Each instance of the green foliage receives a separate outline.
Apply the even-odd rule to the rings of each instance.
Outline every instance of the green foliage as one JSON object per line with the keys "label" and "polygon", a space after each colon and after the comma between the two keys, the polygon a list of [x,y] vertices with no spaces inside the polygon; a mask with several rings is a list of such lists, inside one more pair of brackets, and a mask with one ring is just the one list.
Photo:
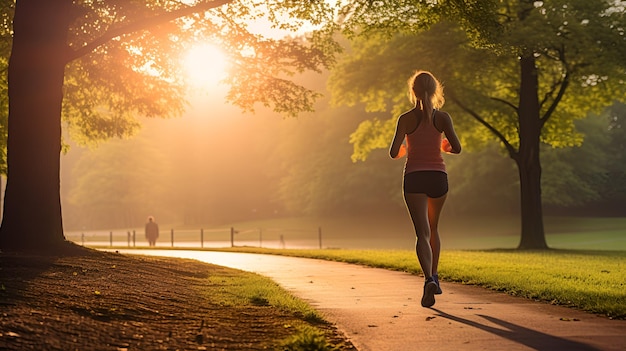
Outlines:
{"label": "green foliage", "polygon": [[[222,48],[228,48],[228,53],[235,65],[226,80],[231,87],[226,99],[247,111],[254,111],[254,104],[259,103],[265,107],[271,107],[277,112],[290,116],[295,116],[301,112],[313,111],[313,104],[320,94],[294,82],[289,78],[306,71],[320,72],[334,64],[334,55],[341,50],[332,38],[333,19],[333,8],[324,2],[295,2],[235,1],[216,11],[216,17],[209,23],[219,23],[216,37],[214,28],[207,34],[214,38]],[[265,35],[255,34],[248,29],[249,23],[265,18],[273,28],[294,32],[300,29],[308,23],[315,26],[316,30],[305,37],[274,39]]]}
{"label": "green foliage", "polygon": [[[340,133],[348,133],[345,126],[340,129],[330,129],[318,134],[314,133],[306,135],[294,134],[292,138],[300,138],[292,149],[278,146],[280,150],[290,150],[282,157],[287,157],[298,150],[304,151],[289,158],[290,162],[283,163],[275,172],[281,172],[282,176],[279,179],[279,192],[276,197],[279,202],[285,205],[289,213],[299,214],[318,215],[379,211],[387,205],[392,203],[390,194],[395,194],[393,186],[397,185],[398,175],[384,170],[397,165],[390,163],[386,154],[372,156],[370,164],[354,164],[350,160],[351,149],[346,136]],[[310,121],[314,126],[307,130],[311,132],[326,125],[326,121]]]}
{"label": "green foliage", "polygon": [[607,114],[609,121],[609,130],[610,142],[605,149],[610,156],[610,163],[608,175],[609,182],[607,188],[603,191],[603,196],[609,199],[616,200],[618,204],[626,200],[626,103],[617,103],[607,110]]}
{"label": "green foliage", "polygon": [[395,128],[395,120],[390,120],[382,121],[378,119],[374,119],[365,121],[359,124],[358,128],[350,136],[350,141],[354,146],[354,152],[351,158],[354,161],[365,161],[371,152],[375,150],[388,147],[389,141],[393,136],[393,132]]}
{"label": "green foliage", "polygon": [[[484,153],[464,153],[463,157],[447,159],[453,196],[447,206],[462,212],[473,209],[510,208],[518,201],[513,167],[496,150],[492,135],[452,103],[452,96],[462,96],[477,105],[482,117],[503,133],[513,145],[517,145],[518,123],[513,109],[499,100],[515,103],[518,89],[517,62],[502,43],[516,42],[513,29],[507,29],[506,38],[489,34],[480,40],[476,31],[469,34],[458,25],[446,22],[435,24],[437,9],[414,6],[423,2],[403,1],[376,5],[363,2],[352,6],[365,6],[355,13],[365,14],[366,6],[382,6],[379,20],[361,18],[380,25],[353,29],[367,37],[354,38],[353,46],[330,79],[333,103],[353,107],[332,110],[319,103],[314,119],[304,117],[273,128],[276,133],[264,132],[268,137],[253,155],[237,153],[235,157],[262,158],[268,164],[255,184],[241,193],[250,194],[255,187],[257,198],[270,199],[279,211],[286,209],[291,213],[320,214],[398,205],[401,209],[400,185],[401,163],[388,160],[386,150],[393,131],[396,116],[410,107],[406,92],[406,79],[416,67],[430,69],[443,80],[449,99],[445,108],[451,112],[467,152],[490,144]],[[321,31],[293,42],[259,38],[236,26],[232,27],[228,38],[214,37],[221,24],[208,21],[225,14],[233,18],[258,18],[266,16],[261,8],[238,2],[204,15],[192,15],[199,24],[184,33],[170,25],[115,40],[67,66],[65,110],[67,126],[73,139],[86,143],[135,133],[139,127],[138,115],[175,116],[185,104],[177,96],[185,93],[182,85],[169,90],[168,85],[157,77],[135,69],[146,65],[164,71],[177,85],[182,78],[174,59],[177,54],[163,55],[170,47],[182,52],[190,43],[172,43],[170,32],[187,35],[193,32],[221,43],[239,63],[235,78],[244,88],[230,96],[254,110],[254,102],[275,87],[289,87],[285,77],[292,77],[297,84],[316,91],[321,89],[324,76],[315,74],[299,75],[300,69],[313,69],[315,61],[323,67],[333,62],[329,54],[338,49]],[[123,226],[145,219],[145,204],[154,202],[171,203],[187,219],[198,215],[218,216],[217,212],[243,213],[255,198],[239,196],[240,207],[228,207],[223,204],[235,202],[228,196],[218,196],[211,188],[225,188],[226,183],[213,183],[211,179],[225,167],[243,173],[246,168],[188,157],[190,147],[208,155],[210,150],[184,140],[168,138],[170,145],[153,145],[160,157],[141,148],[117,146],[113,154],[131,158],[117,170],[109,157],[99,154],[104,160],[84,162],[74,174],[83,179],[64,206],[67,213],[79,213],[64,220],[68,225],[91,216],[101,216],[99,227],[112,219],[100,204],[116,209],[115,222]],[[593,161],[589,147],[602,148],[603,138],[588,135],[582,146],[571,150],[544,148],[544,202],[573,205],[614,194],[613,188],[601,190],[589,183],[603,177],[599,163],[587,172],[585,164]],[[581,95],[566,96],[544,128],[543,139],[553,146],[581,145],[585,125],[570,118],[586,115],[586,110],[614,98],[621,88],[614,80],[594,81],[588,74],[585,85],[570,84],[568,92],[579,91]],[[329,10],[323,2],[271,2],[267,17],[284,18],[285,13],[320,22]],[[563,67],[549,62],[547,53],[541,56],[540,74],[548,80],[541,85],[546,93],[562,74]],[[74,28],[75,38],[95,39],[107,31],[91,21],[99,13],[87,11],[82,19],[83,33]],[[468,10],[475,18],[467,23],[481,24],[481,17],[489,16],[494,3],[477,1]],[[148,10],[131,3],[123,24]],[[196,184],[193,191],[181,191],[179,198],[172,195],[172,184]],[[457,18],[463,10],[460,2],[451,3],[447,19]],[[175,169],[185,175],[171,178],[156,175],[166,169]],[[285,55],[290,62],[284,71],[271,65]],[[296,89],[291,102],[308,101],[307,95]],[[304,21],[281,21],[286,29],[300,27]],[[103,196],[119,192],[125,194],[114,199],[124,201],[124,206]],[[170,156],[166,150],[175,149],[186,153],[186,157]],[[145,57],[134,53],[143,43],[155,43],[143,50]],[[152,198],[143,184],[156,185],[151,191],[161,194]],[[351,153],[353,160],[370,160],[366,164],[346,162]],[[432,14],[427,20],[415,21],[417,14]],[[270,70],[282,78],[278,82],[268,77]],[[617,172],[623,163],[616,160],[611,172]],[[152,165],[146,164],[141,158],[161,160]],[[197,170],[185,164],[201,164],[208,166]],[[565,14],[555,9],[550,21]],[[488,39],[501,43],[478,47]],[[238,50],[256,48],[264,55]],[[612,144],[616,149],[622,140],[616,135]],[[409,11],[393,16],[394,11],[410,7]],[[104,195],[100,186],[116,189]],[[108,26],[113,26],[114,17],[106,17]],[[554,30],[533,35],[552,36]],[[604,55],[595,66],[603,68]],[[114,176],[108,181],[103,180],[110,171]],[[207,133],[204,137],[218,139],[217,135]],[[280,100],[283,111],[291,108]],[[619,178],[619,173],[611,173],[610,179]],[[161,212],[173,211],[169,204]],[[533,21],[540,21],[542,17],[534,14]],[[357,20],[359,16],[351,16],[347,21]],[[158,95],[166,100],[154,101]]]}
{"label": "green foliage", "polygon": [[601,198],[602,189],[607,182],[608,168],[612,161],[612,156],[606,152],[609,145],[608,122],[606,117],[591,116],[577,122],[578,129],[585,137],[583,144],[577,147],[571,148],[547,149],[542,151],[542,162],[544,166],[544,174],[542,178],[544,203],[565,206],[574,206],[588,203]]}
{"label": "green foliage", "polygon": [[8,93],[8,65],[11,49],[11,39],[12,34],[10,25],[14,6],[14,1],[0,1],[0,174],[6,174],[6,169],[7,165],[6,158],[6,144],[8,121],[9,106]]}
{"label": "green foliage", "polygon": [[[237,115],[233,108],[221,110],[208,103],[198,110],[198,115],[187,115],[180,120],[148,121],[139,134],[130,140],[112,141],[94,150],[75,149],[63,158],[65,174],[63,179],[65,226],[70,229],[123,228],[143,225],[146,216],[153,213],[159,221],[190,224],[212,223],[255,218],[273,218],[277,215],[338,215],[368,213],[382,214],[391,211],[405,212],[401,191],[402,161],[390,159],[386,149],[375,149],[366,162],[351,163],[352,148],[348,137],[359,122],[373,115],[361,113],[362,104],[352,108],[326,109],[320,104],[317,115],[285,120],[260,113],[253,118]],[[544,204],[551,206],[548,210],[591,212],[598,215],[605,213],[619,214],[619,186],[625,186],[619,175],[625,164],[620,146],[624,142],[617,134],[607,147],[609,135],[602,130],[609,127],[604,115],[577,121],[577,127],[586,137],[581,147],[555,149],[547,147],[542,150]],[[492,141],[481,150],[466,150],[461,157],[445,155],[451,187],[445,213],[457,215],[489,212],[494,215],[518,213],[519,205],[519,179],[515,166],[497,144]],[[257,131],[242,143],[234,143],[226,156],[220,147],[244,128]],[[235,185],[239,192],[235,202],[232,195]],[[210,123],[197,124],[201,120],[214,120]],[[211,116],[206,116],[205,110],[211,110]]]}
{"label": "green foliage", "polygon": [[[163,210],[162,204],[166,202],[175,202],[175,188],[172,183],[172,176],[167,159],[155,146],[155,142],[148,137],[144,136],[135,139],[131,142],[127,140],[115,140],[100,146],[98,150],[85,150],[76,164],[70,171],[76,181],[67,191],[64,204],[64,211],[73,215],[67,218],[67,225],[75,227],[100,228],[104,227],[131,228],[142,225],[148,215],[156,215],[158,220],[162,217],[167,217],[167,212]],[[139,153],[138,157],[133,157],[134,153]]]}
{"label": "green foliage", "polygon": [[[316,113],[312,116],[303,116],[295,120],[284,120],[269,127],[268,136],[269,140],[266,153],[271,156],[266,158],[263,168],[270,178],[271,183],[266,183],[265,187],[276,184],[278,188],[275,192],[270,190],[270,196],[290,214],[322,215],[333,214],[358,213],[370,211],[378,211],[387,206],[392,206],[396,203],[398,179],[397,173],[387,171],[390,167],[397,169],[403,165],[391,163],[386,153],[379,152],[372,156],[368,164],[362,163],[356,164],[350,161],[352,150],[348,137],[358,123],[366,119],[370,115],[362,113],[360,108],[329,108],[325,97],[316,106]],[[324,77],[305,77],[312,84],[324,85]]]}
{"label": "green foliage", "polygon": [[601,215],[620,215],[624,212],[619,210],[620,205],[626,198],[626,164],[623,129],[621,126],[625,117],[624,104],[616,103],[600,115],[591,114],[585,119],[576,122],[576,127],[584,136],[584,141],[580,147],[551,149],[547,148],[542,151],[544,202],[557,208],[566,208]]}
{"label": "green foliage", "polygon": [[[405,19],[401,10],[409,4],[360,4],[346,25],[349,33],[361,35],[352,41],[352,54],[342,59],[331,77],[330,85],[335,103],[351,105],[360,100],[371,110],[388,111],[395,116],[408,107],[400,101],[407,92],[403,82],[414,69],[429,69],[444,82],[448,96],[465,107],[462,111],[455,106],[445,106],[459,120],[472,112],[497,130],[507,142],[516,147],[519,143],[519,65],[518,58],[530,52],[535,57],[539,79],[537,92],[541,105],[540,115],[546,122],[542,132],[542,140],[554,147],[581,145],[582,135],[576,131],[574,120],[583,118],[590,112],[598,113],[615,99],[624,101],[626,92],[623,64],[625,14],[609,2],[563,1],[527,2],[505,1],[481,1],[471,2],[445,1],[432,8],[420,1],[411,1],[417,9],[408,12]],[[461,122],[462,140],[480,144],[492,136],[482,125]],[[355,139],[355,158],[362,159],[369,151],[370,143]],[[376,139],[390,132],[382,129],[379,136],[361,132],[357,136]],[[365,22],[377,24],[364,29]],[[388,15],[394,11],[397,15],[397,20]],[[404,23],[420,23],[418,27]],[[562,87],[565,94],[558,92]]]}
{"label": "green foliage", "polygon": [[[228,54],[233,66],[226,81],[232,85],[227,100],[247,111],[253,111],[257,102],[287,116],[294,116],[301,112],[311,111],[319,93],[291,81],[294,74],[309,71],[320,72],[334,64],[334,56],[341,48],[331,39],[333,8],[324,2],[224,1],[222,5],[200,0],[192,2],[143,0],[130,2],[108,1],[78,1],[74,3],[75,20],[69,29],[67,62],[64,91],[63,118],[67,136],[81,144],[94,144],[113,137],[124,138],[136,133],[140,125],[137,117],[178,117],[187,106],[188,87],[180,62],[184,52],[197,42],[210,42],[221,47]],[[6,73],[12,38],[12,21],[14,1],[1,1],[0,46],[0,119],[1,150],[5,149],[8,103]],[[283,31],[279,39],[252,27],[256,21],[267,21],[268,25]],[[285,36],[307,25],[317,26],[312,34],[295,38]],[[5,151],[0,156],[1,172],[6,168]]]}
{"label": "green foliage", "polygon": [[[333,73],[335,77],[331,90],[349,103],[361,99],[366,102],[371,100],[377,108],[386,108],[380,102],[395,101],[400,96],[396,89],[384,89],[387,84],[398,84],[397,76],[388,74],[387,65],[401,66],[406,78],[414,68],[432,71],[446,86],[446,94],[454,103],[454,107],[444,107],[454,117],[463,145],[482,144],[487,139],[496,139],[515,162],[519,170],[522,220],[520,248],[546,248],[542,221],[540,142],[556,147],[579,146],[583,136],[576,130],[574,121],[586,117],[588,113],[598,113],[616,100],[626,102],[626,72],[623,59],[626,55],[626,13],[621,2],[572,0],[538,1],[449,1],[432,3],[417,1],[412,2],[418,9],[404,27],[388,15],[394,11],[401,18],[404,8],[385,2],[365,2],[348,12],[357,19],[348,19],[344,32],[351,37],[359,36],[352,49],[357,54],[346,58]],[[344,95],[343,91],[368,84],[369,76],[351,72],[357,57],[367,57],[366,64],[371,67],[382,67],[379,79],[382,83],[374,82],[374,86]],[[352,141],[355,145],[354,159],[364,159],[373,147],[366,141],[359,141],[358,137],[370,138],[373,133],[359,132]],[[377,138],[390,132],[382,128],[374,137],[374,145],[380,145]],[[373,30],[363,29],[363,23],[373,23]],[[455,35],[436,35],[442,31]],[[397,44],[403,42],[415,42],[411,45]],[[398,115],[397,107],[389,112]],[[386,54],[394,50],[401,54]]]}
{"label": "green foliage", "polygon": [[347,2],[339,11],[339,16],[343,31],[350,37],[361,35],[368,35],[372,33],[377,33],[382,29],[388,33],[403,31],[415,32],[424,28],[436,21],[434,15],[439,7],[431,1],[425,0],[401,0],[391,2],[369,1],[355,1]]}
{"label": "green foliage", "polygon": [[446,155],[445,160],[449,175],[450,191],[450,201],[446,205],[446,210],[456,214],[497,213],[515,213],[519,205],[519,177],[514,165],[498,146],[492,143],[479,151],[464,151],[463,157],[455,157],[456,155]]}

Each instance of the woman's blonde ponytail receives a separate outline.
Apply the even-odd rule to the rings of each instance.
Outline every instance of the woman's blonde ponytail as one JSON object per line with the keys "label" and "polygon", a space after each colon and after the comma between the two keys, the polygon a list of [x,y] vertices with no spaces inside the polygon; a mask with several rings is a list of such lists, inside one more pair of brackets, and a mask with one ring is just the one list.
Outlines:
{"label": "woman's blonde ponytail", "polygon": [[423,115],[429,123],[430,124],[432,124],[432,110],[433,112],[432,96],[429,92],[425,90],[424,95],[422,102],[422,111]]}
{"label": "woman's blonde ponytail", "polygon": [[443,94],[443,86],[430,72],[424,71],[416,71],[414,75],[409,80],[409,86],[410,100],[414,103],[416,107],[421,108],[422,113],[431,124],[432,122],[433,109],[437,108],[441,108],[445,101]]}

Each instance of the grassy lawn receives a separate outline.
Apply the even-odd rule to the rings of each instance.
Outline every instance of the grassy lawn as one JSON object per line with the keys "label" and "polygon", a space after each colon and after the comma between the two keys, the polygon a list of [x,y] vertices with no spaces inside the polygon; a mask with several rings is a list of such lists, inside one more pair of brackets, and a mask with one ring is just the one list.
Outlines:
{"label": "grassy lawn", "polygon": [[523,297],[551,302],[555,304],[571,306],[591,312],[603,314],[611,317],[622,318],[626,317],[626,252],[600,251],[580,251],[552,250],[550,251],[524,252],[508,251],[460,251],[444,252],[442,259],[442,274],[446,279],[483,286]]}
{"label": "grassy lawn", "polygon": [[[450,216],[442,220],[442,234],[443,248],[439,274],[445,280],[477,285],[519,296],[572,307],[621,319],[626,318],[626,218],[545,217],[546,239],[552,250],[519,252],[514,250],[519,241],[519,217],[486,218],[482,217],[459,218]],[[419,274],[420,270],[412,248],[414,244],[412,229],[405,213],[398,213],[397,217],[327,218],[291,218],[227,224],[241,231],[236,240],[242,240],[245,235],[256,238],[263,227],[263,248],[237,247],[228,250],[318,258],[359,264]],[[293,228],[285,233],[286,249],[277,249],[270,228]],[[312,249],[302,249],[292,243],[305,239],[310,240]],[[323,229],[323,249],[316,249],[319,226]],[[241,246],[249,244],[235,242]]]}
{"label": "grassy lawn", "polygon": [[[480,251],[463,251],[455,250],[442,252],[439,274],[443,280],[477,285],[514,295],[577,308],[590,312],[606,315],[612,318],[626,319],[626,251],[585,251],[563,250],[533,251],[496,250]],[[244,248],[233,248],[226,251],[251,252],[317,258],[351,263],[407,272],[417,274],[421,273],[414,252],[402,250],[287,250]]]}

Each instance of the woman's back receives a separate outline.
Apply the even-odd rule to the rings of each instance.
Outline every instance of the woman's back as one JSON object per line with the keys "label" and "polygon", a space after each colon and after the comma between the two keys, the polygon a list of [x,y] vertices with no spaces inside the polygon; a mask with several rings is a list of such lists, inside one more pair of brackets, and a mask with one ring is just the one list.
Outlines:
{"label": "woman's back", "polygon": [[445,164],[441,153],[442,133],[435,127],[434,123],[436,116],[436,110],[433,110],[432,117],[432,121],[426,118],[418,118],[418,124],[414,131],[406,135],[408,153],[405,168],[405,173],[420,171],[439,171],[446,172]]}

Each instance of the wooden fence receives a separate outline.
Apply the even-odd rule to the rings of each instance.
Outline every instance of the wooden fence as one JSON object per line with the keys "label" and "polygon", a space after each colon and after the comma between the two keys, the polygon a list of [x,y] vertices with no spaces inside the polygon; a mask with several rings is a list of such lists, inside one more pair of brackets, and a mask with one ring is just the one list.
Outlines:
{"label": "wooden fence", "polygon": [[[243,246],[256,247],[285,248],[323,248],[322,235],[322,228],[310,229],[266,228],[239,229],[231,228],[195,229],[171,229],[167,231],[161,231],[156,243],[156,247],[197,248],[217,248]],[[143,247],[149,245],[142,230],[135,229],[131,230],[119,230],[83,232],[66,232],[66,238],[84,246],[116,246]]]}

